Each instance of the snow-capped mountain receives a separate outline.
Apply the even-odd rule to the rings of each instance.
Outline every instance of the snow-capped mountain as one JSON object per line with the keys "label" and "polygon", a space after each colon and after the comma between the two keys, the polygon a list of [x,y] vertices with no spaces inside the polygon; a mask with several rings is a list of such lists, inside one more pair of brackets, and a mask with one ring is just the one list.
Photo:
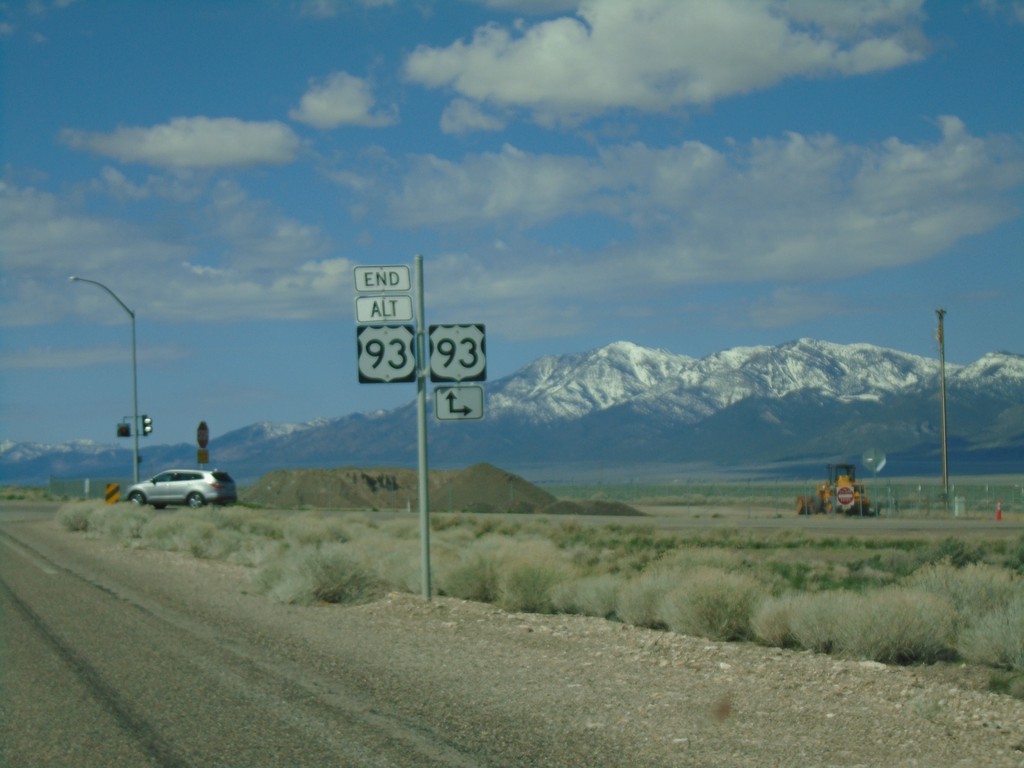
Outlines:
{"label": "snow-capped mountain", "polygon": [[[876,399],[883,395],[910,392],[932,385],[938,376],[939,362],[865,344],[843,345],[803,339],[779,346],[742,347],[720,352],[699,360],[661,350],[651,349],[621,341],[587,353],[544,357],[494,385],[488,393],[489,414],[499,417],[511,413],[540,423],[580,417],[626,403],[671,416],[685,423],[693,423],[747,398],[783,398],[798,392],[814,392],[841,400]],[[947,364],[947,375],[953,375],[958,368]]]}
{"label": "snow-capped mountain", "polygon": [[[432,422],[429,437],[432,466],[456,466],[486,461],[519,471],[529,467],[701,462],[720,467],[763,465],[816,466],[835,459],[855,460],[869,447],[889,453],[888,472],[929,472],[940,456],[939,361],[865,344],[843,345],[803,338],[783,345],[733,348],[698,359],[622,341],[588,352],[543,357],[507,377],[486,384],[485,419],[471,422]],[[390,411],[351,415],[300,424],[278,425],[262,422],[220,437],[210,447],[215,460],[243,479],[254,479],[267,471],[293,466],[416,465],[414,403]],[[950,447],[958,465],[971,472],[1019,472],[1024,466],[1024,356],[998,351],[966,366],[946,365]],[[106,462],[115,476],[126,463],[123,449],[71,444],[51,447],[0,446],[0,466],[5,482],[45,482],[48,475],[95,474]],[[192,446],[147,447],[147,467],[193,461]]]}

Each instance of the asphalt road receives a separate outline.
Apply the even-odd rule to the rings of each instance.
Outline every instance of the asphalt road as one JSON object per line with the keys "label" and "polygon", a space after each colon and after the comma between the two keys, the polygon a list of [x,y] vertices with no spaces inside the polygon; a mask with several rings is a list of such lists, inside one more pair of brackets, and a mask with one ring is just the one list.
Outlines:
{"label": "asphalt road", "polygon": [[[212,613],[208,605],[130,570],[118,571],[61,545],[60,535],[41,535],[40,516],[52,518],[52,510],[7,506],[0,514],[0,670],[0,764],[7,766],[157,766],[164,768],[183,766],[463,766],[482,765],[431,727],[391,708],[386,694],[377,696],[358,658],[346,659],[344,643],[332,659],[310,658],[308,649],[288,648],[259,636],[259,624],[239,624],[238,613]],[[331,666],[330,684],[311,672],[324,663]]]}

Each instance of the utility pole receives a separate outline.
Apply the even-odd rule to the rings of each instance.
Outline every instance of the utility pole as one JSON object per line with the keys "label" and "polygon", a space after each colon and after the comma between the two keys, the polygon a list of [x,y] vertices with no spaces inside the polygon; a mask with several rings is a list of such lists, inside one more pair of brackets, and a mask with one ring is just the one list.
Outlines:
{"label": "utility pole", "polygon": [[942,466],[942,474],[943,496],[944,503],[948,509],[949,500],[948,469],[947,413],[944,342],[944,316],[947,312],[940,307],[936,312],[938,319],[937,337],[939,346],[940,364],[940,396],[941,418]]}

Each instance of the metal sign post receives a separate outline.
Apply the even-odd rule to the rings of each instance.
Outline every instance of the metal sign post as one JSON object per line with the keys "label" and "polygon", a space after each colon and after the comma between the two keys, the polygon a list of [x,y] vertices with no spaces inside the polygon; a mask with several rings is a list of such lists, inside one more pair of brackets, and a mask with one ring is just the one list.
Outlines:
{"label": "metal sign post", "polygon": [[[430,600],[432,591],[430,553],[429,484],[426,390],[428,375],[431,381],[454,382],[458,385],[435,390],[435,412],[439,420],[479,419],[483,417],[484,403],[482,386],[461,386],[464,381],[482,381],[486,378],[485,328],[480,324],[425,326],[423,257],[417,253],[411,280],[408,267],[403,265],[359,266],[354,268],[355,289],[359,294],[355,303],[357,364],[360,383],[395,383],[417,381],[418,498],[421,535],[422,589],[424,599]],[[416,315],[414,325],[402,324],[413,319],[413,308]]]}
{"label": "metal sign post", "polygon": [[424,599],[430,600],[432,592],[431,585],[429,504],[426,398],[427,361],[425,351],[424,297],[422,255],[416,253],[414,266],[415,270],[416,310],[416,366],[417,400],[418,464],[418,491],[421,543],[422,590]]}

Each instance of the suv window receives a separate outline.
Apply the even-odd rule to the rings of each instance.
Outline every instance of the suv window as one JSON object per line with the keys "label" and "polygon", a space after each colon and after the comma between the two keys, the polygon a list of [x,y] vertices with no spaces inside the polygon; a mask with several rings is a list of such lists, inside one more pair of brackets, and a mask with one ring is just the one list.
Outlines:
{"label": "suv window", "polygon": [[219,481],[224,482],[234,482],[230,475],[226,472],[222,471],[216,471],[211,473],[214,478]]}

